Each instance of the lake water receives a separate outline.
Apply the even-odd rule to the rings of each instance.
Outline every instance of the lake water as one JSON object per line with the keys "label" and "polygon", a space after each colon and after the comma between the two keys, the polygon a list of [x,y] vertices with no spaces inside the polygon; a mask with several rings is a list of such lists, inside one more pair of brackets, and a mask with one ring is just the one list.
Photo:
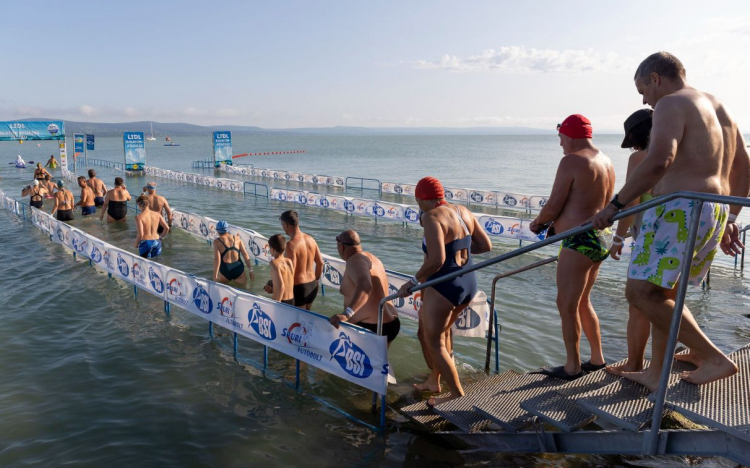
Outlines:
{"label": "lake water", "polygon": [[[282,383],[294,379],[294,360],[271,351],[271,375],[266,377],[252,365],[232,359],[230,332],[217,328],[216,340],[209,339],[206,322],[175,307],[167,317],[160,300],[143,293],[134,301],[132,288],[92,268],[46,238],[36,229],[5,211],[0,211],[0,317],[0,466],[245,466],[262,463],[266,466],[460,466],[565,464],[579,466],[650,464],[658,461],[617,457],[577,457],[458,453],[438,440],[416,432],[393,412],[385,439]],[[549,192],[561,154],[556,136],[458,136],[344,137],[292,135],[234,136],[234,153],[306,150],[304,154],[245,157],[235,161],[258,167],[414,183],[426,174],[440,178],[446,185],[544,195]],[[376,253],[388,268],[413,275],[422,261],[420,229],[282,203],[161,179],[153,179],[174,208],[226,220],[269,236],[281,232],[277,219],[282,210],[298,209],[304,231],[314,236],[323,252],[336,255],[335,235],[347,227],[359,231],[365,249]],[[563,361],[564,353],[556,307],[553,264],[499,282],[500,369],[526,370]],[[719,254],[711,275],[711,291],[691,287],[686,302],[710,337],[725,351],[736,349],[750,340],[750,322],[747,318],[748,282],[732,269],[732,261]],[[627,305],[623,295],[626,263],[606,260],[591,298],[601,321],[605,356],[610,363],[626,356]],[[388,390],[391,405],[412,399],[411,385],[428,375],[415,334],[417,324],[404,319],[402,332],[389,351],[399,383]],[[376,425],[377,419],[369,415],[370,394],[337,378],[307,368],[302,371],[303,390]],[[164,147],[162,141],[147,143],[148,165],[192,172],[191,161],[211,157],[211,137],[179,137],[180,147]],[[211,248],[177,229],[165,242],[163,263],[200,276],[211,275]],[[18,170],[7,164],[19,153],[27,160],[44,161],[57,149],[52,142],[0,145],[0,187],[15,195],[32,179],[32,169]],[[464,382],[483,377],[485,340],[464,338],[456,341],[459,371]],[[133,251],[134,224],[115,226],[80,217],[72,224],[117,246]],[[479,272],[480,287],[489,295],[492,276],[555,254],[548,248]],[[629,152],[619,148],[620,136],[597,136],[594,143],[613,159],[621,187]],[[88,156],[123,162],[121,138],[97,138],[97,149]],[[342,296],[330,290],[313,305],[316,311],[329,314],[342,310]],[[262,347],[240,338],[240,356],[262,361]],[[262,264],[250,289],[259,294],[270,273]],[[137,194],[150,177],[127,178],[130,193]],[[495,242],[491,256],[514,250],[517,242]],[[111,185],[116,173],[97,167],[100,177]],[[718,459],[703,463],[723,465]]]}

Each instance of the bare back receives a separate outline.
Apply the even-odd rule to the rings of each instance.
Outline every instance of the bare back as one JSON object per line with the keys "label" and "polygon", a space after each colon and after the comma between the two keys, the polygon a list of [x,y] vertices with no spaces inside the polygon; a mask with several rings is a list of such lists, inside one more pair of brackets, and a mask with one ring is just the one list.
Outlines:
{"label": "bare back", "polygon": [[132,198],[126,188],[120,187],[116,187],[108,192],[109,200],[112,201],[128,201]]}
{"label": "bare back", "polygon": [[[593,216],[607,204],[614,194],[615,172],[610,158],[594,148],[590,149],[586,148],[564,156],[560,163],[557,176],[567,185],[567,196],[561,211],[554,223],[558,232],[562,232],[576,227]],[[556,178],[552,196],[554,198],[558,183]]]}
{"label": "bare back", "polygon": [[141,233],[141,241],[148,240],[154,240],[159,239],[159,235],[157,232],[160,222],[161,216],[157,213],[149,210],[149,211],[142,212],[136,215],[136,222],[139,233]]}
{"label": "bare back", "polygon": [[294,268],[294,285],[303,284],[316,280],[315,271],[315,259],[319,254],[319,249],[317,244],[312,237],[300,231],[292,239],[288,241],[284,255],[292,261]]}
{"label": "bare back", "polygon": [[[292,261],[284,256],[280,256],[270,262],[271,268],[276,271],[283,286],[283,290],[279,296],[279,300],[288,300],[293,299],[294,269]],[[274,283],[274,292],[276,292],[279,286],[281,286]]]}
{"label": "bare back", "polygon": [[161,215],[166,205],[167,207],[167,202],[165,198],[159,195],[155,194],[148,194],[147,196],[149,200],[150,208],[153,211]]}
{"label": "bare back", "polygon": [[69,190],[65,189],[59,189],[55,194],[56,203],[59,210],[68,210],[72,209],[75,203],[73,195]]}
{"label": "bare back", "polygon": [[[427,228],[427,223],[437,223],[438,227],[443,232],[444,245],[459,239],[463,238],[467,235],[464,228],[464,224],[469,231],[469,235],[473,235],[474,219],[472,214],[466,209],[457,205],[446,204],[429,211],[423,215],[423,221],[426,227],[425,232],[425,236],[428,247],[428,252],[431,251],[429,247],[431,241],[428,237],[431,230]],[[457,265],[462,266],[468,261],[469,250],[464,249],[457,252],[455,260]],[[458,217],[459,211],[463,224],[462,224]]]}
{"label": "bare back", "polygon": [[95,202],[94,201],[94,193],[88,185],[83,186],[85,187],[81,187],[81,193],[80,202],[81,206],[85,207],[94,206]]}
{"label": "bare back", "polygon": [[106,194],[106,189],[105,185],[103,181],[97,178],[89,178],[86,183],[91,188],[93,192],[95,197],[102,197]]}
{"label": "bare back", "polygon": [[[356,286],[352,277],[353,269],[360,268],[367,271],[371,279],[372,287],[365,305],[360,308],[358,312],[363,314],[361,322],[368,323],[377,323],[379,306],[380,301],[388,295],[388,281],[384,266],[380,260],[371,253],[362,251],[355,254],[348,259],[345,273],[341,283],[340,292],[345,297],[344,304],[350,304],[356,289]],[[389,301],[384,308],[384,324],[392,321],[395,317],[395,310]]]}

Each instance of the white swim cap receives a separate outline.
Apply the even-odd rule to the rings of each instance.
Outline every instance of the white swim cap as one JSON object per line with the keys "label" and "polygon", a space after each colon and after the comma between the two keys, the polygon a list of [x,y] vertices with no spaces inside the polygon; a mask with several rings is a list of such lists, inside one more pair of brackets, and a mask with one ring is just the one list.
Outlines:
{"label": "white swim cap", "polygon": [[33,186],[37,186],[39,185],[39,181],[35,179],[32,183]]}

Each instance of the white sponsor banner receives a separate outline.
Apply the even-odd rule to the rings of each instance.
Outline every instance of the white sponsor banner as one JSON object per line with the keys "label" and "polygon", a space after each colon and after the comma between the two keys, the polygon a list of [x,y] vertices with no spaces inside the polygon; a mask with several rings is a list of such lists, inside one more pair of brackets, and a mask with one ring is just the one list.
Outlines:
{"label": "white sponsor banner", "polygon": [[70,245],[74,252],[83,256],[86,258],[90,258],[91,249],[91,245],[90,236],[84,232],[74,228],[71,228],[70,233]]}
{"label": "white sponsor banner", "polygon": [[53,240],[57,243],[59,243],[66,247],[72,249],[71,240],[71,227],[64,222],[56,221],[55,228],[55,233],[53,236]]}
{"label": "white sponsor banner", "polygon": [[229,328],[267,346],[378,393],[385,394],[387,387],[386,381],[388,370],[386,337],[373,334],[344,324],[338,330],[329,324],[328,318],[290,306],[240,292],[237,296],[234,306],[234,317]]}
{"label": "white sponsor banner", "polygon": [[529,227],[531,220],[524,220],[513,218],[499,216],[481,215],[477,215],[478,221],[490,237],[499,237],[510,238],[527,241],[536,241],[543,240],[546,235],[546,230],[539,234],[535,234],[530,231]]}
{"label": "white sponsor banner", "polygon": [[[488,190],[479,190],[444,186],[445,198],[452,201],[468,202],[476,204],[496,206],[512,209],[525,211],[529,208],[533,210],[539,210],[543,207],[547,197],[541,196],[531,196],[522,194],[515,192],[508,192]],[[386,193],[413,197],[415,192],[416,185],[410,184],[391,182],[381,182],[381,192]]]}
{"label": "white sponsor banner", "polygon": [[112,271],[111,270],[112,275],[124,280],[130,283],[134,282],[132,275],[133,264],[136,258],[135,256],[128,252],[110,246],[109,250],[110,258],[112,261],[114,267]]}
{"label": "white sponsor banner", "polygon": [[131,276],[136,285],[156,296],[164,300],[166,297],[166,287],[164,271],[164,267],[157,262],[142,258],[133,256],[132,259],[132,267]]}

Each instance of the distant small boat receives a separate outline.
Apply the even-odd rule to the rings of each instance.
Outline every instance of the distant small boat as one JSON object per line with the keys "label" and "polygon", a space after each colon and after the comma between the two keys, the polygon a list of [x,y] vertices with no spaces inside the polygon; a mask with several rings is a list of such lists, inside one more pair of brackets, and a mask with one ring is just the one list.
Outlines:
{"label": "distant small boat", "polygon": [[153,122],[151,122],[151,132],[150,136],[145,139],[148,141],[155,141],[158,140],[154,137],[153,132]]}
{"label": "distant small boat", "polygon": [[166,143],[163,145],[169,147],[174,146],[180,146],[180,144],[172,142],[168,142],[170,143]]}

